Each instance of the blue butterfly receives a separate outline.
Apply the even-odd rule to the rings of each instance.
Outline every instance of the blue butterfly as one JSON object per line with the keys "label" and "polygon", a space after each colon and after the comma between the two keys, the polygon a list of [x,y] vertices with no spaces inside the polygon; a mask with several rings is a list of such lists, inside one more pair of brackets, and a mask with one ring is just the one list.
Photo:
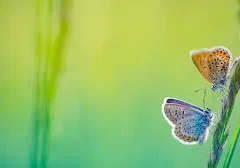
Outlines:
{"label": "blue butterfly", "polygon": [[210,109],[206,108],[206,110],[204,110],[196,106],[178,99],[172,98],[165,98],[163,103],[162,108],[163,115],[172,127],[172,133],[174,137],[175,138],[182,143],[188,145],[193,145],[199,143],[199,145],[201,145],[207,140],[209,129],[211,126],[213,122],[214,114],[212,113]]}

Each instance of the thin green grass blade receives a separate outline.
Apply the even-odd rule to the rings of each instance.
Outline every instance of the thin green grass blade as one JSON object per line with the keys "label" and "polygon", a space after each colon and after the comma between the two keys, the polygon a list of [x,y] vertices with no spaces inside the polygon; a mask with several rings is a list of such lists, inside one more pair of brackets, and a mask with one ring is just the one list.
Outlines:
{"label": "thin green grass blade", "polygon": [[30,154],[31,159],[30,160],[30,168],[36,168],[38,164],[39,148],[40,141],[39,143],[40,137],[40,120],[41,116],[40,112],[41,112],[40,108],[41,100],[41,69],[42,49],[42,43],[41,18],[43,11],[42,5],[42,1],[41,0],[37,0],[36,7],[36,54],[35,60],[36,70],[35,74],[36,76],[35,83],[36,81],[35,95],[35,99],[34,110],[33,115],[34,113],[33,120],[33,127],[32,150]]}
{"label": "thin green grass blade", "polygon": [[233,139],[231,145],[229,149],[224,163],[223,168],[229,168],[233,155],[234,152],[237,144],[240,133],[240,119],[238,122],[238,125]]}
{"label": "thin green grass blade", "polygon": [[[48,155],[50,151],[50,147],[51,125],[51,104],[54,98],[56,90],[57,90],[57,83],[59,79],[61,72],[63,61],[63,55],[64,57],[63,51],[66,40],[68,29],[68,10],[70,2],[69,0],[60,0],[59,3],[60,3],[59,14],[59,30],[56,35],[55,39],[51,38],[53,37],[52,26],[48,26],[48,38],[46,48],[47,54],[46,52],[47,59],[46,57],[45,68],[45,77],[44,82],[45,80],[44,94],[45,92],[44,99],[44,108],[43,125],[42,152],[41,168],[47,168],[47,165]],[[47,16],[50,17],[47,24],[53,24],[52,21],[52,14],[50,14],[53,10],[53,0],[50,1],[52,2],[49,2],[49,12],[48,10],[49,15]]]}
{"label": "thin green grass blade", "polygon": [[56,88],[57,81],[62,70],[63,62],[63,54],[64,46],[66,42],[67,35],[69,27],[69,7],[71,3],[71,0],[61,0],[60,3],[59,20],[60,24],[59,26],[59,30],[54,41],[53,46],[53,55],[51,59],[51,63],[52,71],[49,82],[49,90],[48,95],[49,93],[50,100],[52,100],[55,94],[56,90],[55,88]]}
{"label": "thin green grass blade", "polygon": [[50,104],[47,102],[49,102],[48,91],[49,86],[48,85],[50,69],[51,68],[49,62],[52,56],[52,44],[53,32],[52,28],[53,22],[53,14],[54,0],[48,0],[47,7],[47,18],[46,22],[47,30],[47,37],[45,47],[45,56],[43,70],[43,88],[44,92],[43,101],[43,109],[42,113],[43,117],[42,124],[41,126],[43,135],[42,136],[42,147],[41,154],[40,159],[41,157],[40,166],[42,168],[47,168],[48,152],[49,146],[50,126],[50,112],[49,108]]}

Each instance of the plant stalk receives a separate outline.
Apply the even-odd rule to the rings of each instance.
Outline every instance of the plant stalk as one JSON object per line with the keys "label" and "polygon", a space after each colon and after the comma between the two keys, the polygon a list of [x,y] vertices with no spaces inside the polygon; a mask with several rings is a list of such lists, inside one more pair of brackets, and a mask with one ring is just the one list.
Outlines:
{"label": "plant stalk", "polygon": [[235,98],[237,94],[240,87],[240,61],[238,61],[234,69],[233,77],[231,79],[228,94],[226,98],[224,100],[222,106],[221,116],[220,119],[217,124],[216,127],[213,137],[212,147],[212,151],[210,155],[210,158],[207,165],[208,168],[216,168],[218,164],[220,159],[227,139],[229,134],[229,128],[227,128],[228,123],[234,106]]}
{"label": "plant stalk", "polygon": [[229,168],[233,155],[234,152],[237,144],[240,133],[240,119],[238,122],[237,130],[236,128],[235,134],[230,147],[227,154],[223,167],[224,168]]}

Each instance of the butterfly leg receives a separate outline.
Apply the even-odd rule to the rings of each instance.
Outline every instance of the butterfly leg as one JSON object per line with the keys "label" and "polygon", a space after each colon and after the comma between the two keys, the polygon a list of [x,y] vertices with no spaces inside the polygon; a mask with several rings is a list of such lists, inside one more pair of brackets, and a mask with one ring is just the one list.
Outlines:
{"label": "butterfly leg", "polygon": [[228,91],[225,87],[222,86],[220,89],[220,93],[225,99],[227,97]]}
{"label": "butterfly leg", "polygon": [[227,77],[227,79],[231,79],[233,76],[233,74],[229,74]]}
{"label": "butterfly leg", "polygon": [[224,87],[223,90],[226,96],[228,95],[229,90]]}
{"label": "butterfly leg", "polygon": [[220,99],[222,103],[224,100],[224,98],[222,94],[220,92],[222,91],[218,92],[218,91],[217,89],[216,93]]}
{"label": "butterfly leg", "polygon": [[220,114],[222,113],[218,112],[213,112],[214,116],[214,120],[216,120],[216,122],[214,121],[213,120],[213,124],[217,124],[217,121],[219,121],[220,117]]}
{"label": "butterfly leg", "polygon": [[199,145],[201,145],[205,142],[207,133],[205,131],[199,138]]}
{"label": "butterfly leg", "polygon": [[[213,135],[214,134],[216,129],[215,130],[212,126],[210,129],[209,127],[208,134]],[[216,123],[212,125],[214,125],[214,126],[218,124]]]}
{"label": "butterfly leg", "polygon": [[227,93],[226,92],[225,93],[223,89],[222,91],[221,89],[220,94],[222,94],[222,95],[225,99],[227,97]]}

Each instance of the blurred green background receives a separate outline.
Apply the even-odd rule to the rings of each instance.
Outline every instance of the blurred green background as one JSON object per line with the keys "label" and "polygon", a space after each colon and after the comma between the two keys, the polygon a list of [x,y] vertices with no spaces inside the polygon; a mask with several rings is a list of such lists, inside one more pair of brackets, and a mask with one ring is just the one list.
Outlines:
{"label": "blurred green background", "polygon": [[[64,67],[58,84],[56,97],[53,101],[51,115],[51,147],[48,164],[50,168],[78,168],[144,168],[148,167],[155,168],[163,167],[167,168],[204,167],[207,163],[211,147],[212,133],[204,146],[186,146],[181,144],[172,137],[171,128],[162,116],[161,107],[164,97],[169,96],[185,100],[202,107],[202,94],[193,92],[197,89],[210,86],[201,76],[189,58],[189,50],[194,49],[223,45],[229,48],[235,57],[240,54],[239,25],[237,14],[237,2],[233,0],[180,0],[73,0],[70,10],[70,21],[67,45],[64,51]],[[36,16],[36,2],[31,0],[0,0],[0,17],[1,21],[0,32],[0,126],[0,168],[28,168],[31,151],[32,124],[34,107],[35,54]],[[220,109],[219,98],[208,93],[207,106],[217,113]],[[240,99],[237,97],[231,123],[233,129],[239,116],[240,104]],[[239,166],[240,147],[238,145],[231,166],[234,168]]]}

